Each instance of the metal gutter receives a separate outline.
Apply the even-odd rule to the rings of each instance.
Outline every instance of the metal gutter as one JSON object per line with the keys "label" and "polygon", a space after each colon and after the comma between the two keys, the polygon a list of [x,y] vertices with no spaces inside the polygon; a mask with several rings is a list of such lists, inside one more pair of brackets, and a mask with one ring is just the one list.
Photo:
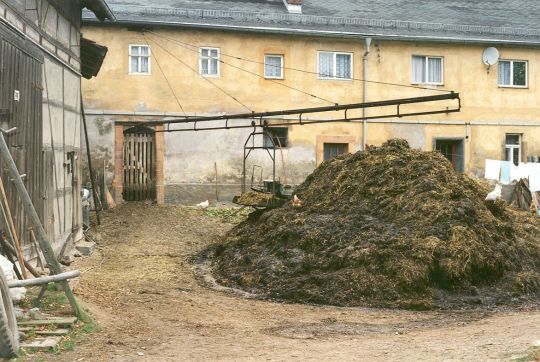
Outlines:
{"label": "metal gutter", "polygon": [[322,37],[357,38],[361,38],[370,37],[383,40],[433,42],[454,43],[483,44],[501,44],[515,46],[531,46],[540,47],[540,39],[532,41],[530,40],[510,40],[497,38],[477,37],[476,36],[470,37],[419,35],[387,34],[380,32],[363,32],[345,31],[325,30],[305,29],[263,26],[232,25],[209,23],[158,21],[117,20],[115,23],[101,23],[96,19],[83,19],[83,24],[90,25],[96,25],[133,27],[146,28],[154,26],[165,27],[176,27],[190,29],[206,29],[231,31],[254,32],[271,34],[311,36]]}
{"label": "metal gutter", "polygon": [[116,18],[110,7],[108,5],[105,0],[94,0],[99,3],[106,14],[108,19],[112,21],[116,21]]}

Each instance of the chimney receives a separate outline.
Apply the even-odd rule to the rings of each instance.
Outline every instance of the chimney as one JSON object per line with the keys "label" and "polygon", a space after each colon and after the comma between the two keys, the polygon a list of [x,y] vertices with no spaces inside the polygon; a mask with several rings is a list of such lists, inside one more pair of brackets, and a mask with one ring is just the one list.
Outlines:
{"label": "chimney", "polygon": [[302,12],[302,1],[304,0],[283,0],[288,12],[290,13],[297,14],[301,14]]}

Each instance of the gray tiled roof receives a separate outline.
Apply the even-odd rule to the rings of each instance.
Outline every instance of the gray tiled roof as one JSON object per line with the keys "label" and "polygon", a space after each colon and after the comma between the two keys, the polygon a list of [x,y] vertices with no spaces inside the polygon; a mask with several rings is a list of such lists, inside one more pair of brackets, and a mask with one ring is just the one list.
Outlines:
{"label": "gray tiled roof", "polygon": [[[304,0],[301,14],[288,14],[282,0],[164,0],[160,1],[142,0],[107,0],[119,23],[144,24],[158,24],[176,26],[222,28],[270,32],[279,32],[334,36],[370,36],[392,38],[479,42],[502,42],[540,45],[540,0]],[[91,20],[92,14],[85,14],[85,20]]]}

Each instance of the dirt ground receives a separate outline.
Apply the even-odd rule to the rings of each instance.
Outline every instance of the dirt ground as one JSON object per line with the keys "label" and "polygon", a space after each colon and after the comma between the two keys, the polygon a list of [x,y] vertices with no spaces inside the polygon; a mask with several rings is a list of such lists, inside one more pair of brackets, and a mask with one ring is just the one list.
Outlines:
{"label": "dirt ground", "polygon": [[97,252],[90,258],[78,261],[76,267],[84,273],[74,288],[79,298],[83,301],[99,326],[99,332],[85,336],[72,351],[44,356],[47,361],[198,361],[207,360],[234,361],[238,360],[263,361],[304,360],[415,361],[452,361],[531,360],[530,354],[536,344],[540,345],[540,310],[484,312],[480,311],[436,312],[421,312],[286,304],[247,298],[228,292],[210,288],[197,276],[191,257],[228,231],[232,225],[204,211],[178,207],[134,203],[123,205],[104,214],[102,226],[97,230],[101,236]]}

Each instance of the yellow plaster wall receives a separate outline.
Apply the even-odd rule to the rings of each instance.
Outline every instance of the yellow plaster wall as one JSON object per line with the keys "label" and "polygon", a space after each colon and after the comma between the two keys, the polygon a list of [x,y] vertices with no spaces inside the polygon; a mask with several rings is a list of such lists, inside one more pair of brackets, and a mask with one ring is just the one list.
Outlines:
{"label": "yellow plaster wall", "polygon": [[[236,55],[262,63],[266,54],[283,54],[286,67],[317,72],[317,50],[353,52],[353,77],[362,79],[362,56],[365,49],[363,39],[334,39],[232,32],[181,30],[156,30],[156,34],[146,34],[146,39],[140,33],[121,28],[88,26],[83,29],[84,36],[110,48],[99,77],[83,82],[85,99],[88,109],[101,110],[163,112],[181,112],[165,79],[165,74],[187,114],[235,113],[247,110],[196,73],[200,67],[197,49],[184,44],[191,44],[197,47],[218,47],[223,54]],[[533,122],[540,125],[540,71],[540,49],[498,46],[502,59],[520,59],[528,61],[528,89],[501,88],[497,86],[498,66],[488,69],[482,62],[483,45],[446,44],[381,41],[374,39],[368,59],[368,80],[411,85],[411,55],[431,55],[444,57],[444,86],[431,86],[435,91],[368,83],[367,101],[441,94],[435,90],[448,89],[460,92],[463,107],[460,113],[425,116],[399,120],[414,123],[415,134],[408,132],[408,126],[382,123],[369,123],[367,143],[377,145],[392,137],[405,137],[427,150],[431,150],[435,137],[469,137],[465,143],[465,166],[468,171],[483,167],[484,158],[501,158],[505,133],[523,133],[524,153],[540,155],[540,127],[523,127],[522,123]],[[208,79],[255,111],[262,111],[358,102],[362,101],[362,82],[342,80],[318,80],[316,74],[308,74],[285,69],[285,80],[271,81],[257,77],[225,64],[221,64],[221,77]],[[358,148],[362,140],[362,124],[331,124],[289,127],[290,145],[315,145],[317,135],[353,135]],[[152,75],[128,75],[128,44],[147,44],[152,48]],[[222,60],[253,73],[263,75],[263,64],[229,58],[222,54]],[[404,106],[405,111],[441,109],[441,105]],[[477,126],[475,123],[512,122],[516,127],[494,126]],[[295,87],[330,101],[324,101],[279,85]],[[474,122],[468,132],[465,125],[444,125],[445,122]],[[378,114],[383,110],[369,109],[368,115]],[[182,42],[184,46],[166,40],[162,37]],[[360,116],[360,111],[350,112],[348,116]],[[327,118],[338,114],[310,116]],[[424,122],[440,122],[436,126]]]}

